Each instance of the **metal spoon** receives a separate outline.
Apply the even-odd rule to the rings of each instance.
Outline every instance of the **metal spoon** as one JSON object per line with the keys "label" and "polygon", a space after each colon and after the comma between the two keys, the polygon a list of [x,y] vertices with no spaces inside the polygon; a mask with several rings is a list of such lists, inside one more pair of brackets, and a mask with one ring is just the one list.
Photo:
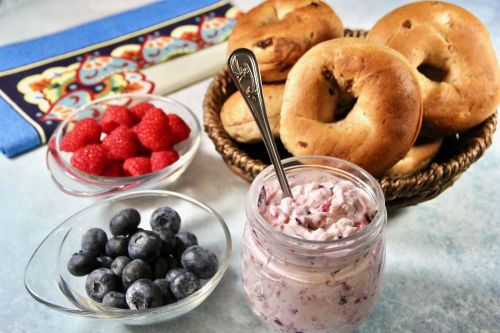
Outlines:
{"label": "metal spoon", "polygon": [[252,114],[262,135],[266,149],[276,172],[278,180],[285,197],[292,197],[290,189],[276,146],[275,142],[270,129],[262,93],[262,83],[260,73],[254,53],[250,50],[245,48],[240,48],[233,51],[228,57],[227,62],[230,74],[236,86],[242,95]]}

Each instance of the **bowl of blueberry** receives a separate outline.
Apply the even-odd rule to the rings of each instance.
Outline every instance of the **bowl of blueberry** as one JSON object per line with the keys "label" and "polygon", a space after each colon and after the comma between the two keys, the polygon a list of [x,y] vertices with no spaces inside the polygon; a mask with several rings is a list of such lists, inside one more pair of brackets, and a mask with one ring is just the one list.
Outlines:
{"label": "bowl of blueberry", "polygon": [[32,297],[46,306],[65,313],[93,318],[117,320],[126,324],[138,325],[149,324],[171,319],[190,311],[203,302],[217,286],[228,266],[232,243],[230,234],[224,220],[210,207],[194,199],[175,192],[150,190],[130,192],[112,197],[95,203],[70,217],[53,230],[40,244],[30,259],[25,271],[24,281],[27,290]]}
{"label": "bowl of blueberry", "polygon": [[47,146],[46,163],[49,174],[58,188],[68,194],[85,197],[107,196],[118,192],[153,184],[167,185],[182,175],[193,159],[201,141],[201,131],[199,122],[195,114],[183,104],[165,97],[149,94],[120,94],[95,100],[82,106],[69,115],[58,126],[51,137]]}

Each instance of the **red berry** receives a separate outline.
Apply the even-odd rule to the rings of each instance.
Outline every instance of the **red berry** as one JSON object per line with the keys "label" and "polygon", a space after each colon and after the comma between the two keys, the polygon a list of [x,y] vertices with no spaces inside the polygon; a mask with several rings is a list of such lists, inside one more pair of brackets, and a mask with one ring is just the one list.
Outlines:
{"label": "red berry", "polygon": [[99,124],[95,118],[86,118],[81,120],[76,123],[73,131],[76,131],[80,133],[85,133],[90,141],[93,141],[93,143],[98,143],[102,132],[102,128]]}
{"label": "red berry", "polygon": [[150,110],[150,109],[154,109],[156,107],[152,104],[147,102],[142,102],[134,106],[129,109],[131,113],[133,113],[138,119],[142,119],[146,112]]}
{"label": "red berry", "polygon": [[172,148],[164,151],[153,152],[151,155],[151,167],[152,171],[156,171],[164,168],[172,164],[179,159],[179,156],[176,150]]}
{"label": "red berry", "polygon": [[85,138],[72,131],[64,135],[63,139],[62,139],[60,147],[62,151],[70,152],[74,152],[79,149],[87,145]]}
{"label": "red berry", "polygon": [[108,177],[119,177],[123,176],[123,169],[122,162],[117,160],[112,160],[107,162],[107,164],[103,171],[102,175]]}
{"label": "red berry", "polygon": [[83,172],[96,175],[101,175],[109,159],[107,150],[102,145],[98,144],[91,144],[77,150],[72,156],[70,161],[73,166],[77,169]]}
{"label": "red berry", "polygon": [[68,132],[63,138],[61,142],[61,150],[69,152],[74,152],[79,149],[89,144],[99,143],[102,130],[101,126],[97,122],[94,118],[86,118],[76,123],[72,131]]}
{"label": "red berry", "polygon": [[138,145],[139,143],[135,133],[130,129],[122,125],[115,129],[108,135],[104,138],[103,143],[104,147],[108,149],[110,157],[119,160],[124,160],[128,158],[136,156],[138,151],[139,146]]}
{"label": "red berry", "polygon": [[172,140],[167,116],[159,109],[155,108],[147,111],[143,118],[137,127],[137,134],[140,141],[145,147],[153,151],[159,151],[164,150],[170,147],[172,143]]}
{"label": "red berry", "polygon": [[169,122],[173,139],[173,144],[179,143],[180,142],[188,138],[190,134],[191,131],[189,127],[184,121],[184,120],[177,115],[175,114],[169,114],[167,115]]}
{"label": "red berry", "polygon": [[133,157],[126,160],[125,161],[123,166],[125,174],[127,175],[136,176],[146,174],[151,172],[151,166],[150,159],[147,157]]}
{"label": "red berry", "polygon": [[121,125],[128,127],[132,127],[135,123],[135,118],[133,114],[124,106],[116,105],[109,105],[104,112],[101,117],[101,124],[104,132],[109,133],[114,129]]}

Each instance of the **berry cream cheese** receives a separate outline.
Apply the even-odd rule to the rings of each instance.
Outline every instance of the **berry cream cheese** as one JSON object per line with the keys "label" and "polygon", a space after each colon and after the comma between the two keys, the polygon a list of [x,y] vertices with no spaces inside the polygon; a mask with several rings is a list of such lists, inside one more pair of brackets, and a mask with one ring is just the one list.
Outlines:
{"label": "berry cream cheese", "polygon": [[332,240],[344,238],[354,234],[368,225],[375,215],[375,209],[366,193],[353,185],[353,183],[330,176],[325,175],[312,178],[310,174],[300,174],[293,177],[290,181],[290,186],[293,198],[284,197],[278,182],[274,182],[264,185],[258,204],[260,214],[275,228],[289,235],[310,240]]}
{"label": "berry cream cheese", "polygon": [[[241,268],[244,291],[253,311],[264,321],[284,332],[325,333],[351,332],[366,321],[378,301],[382,285],[381,278],[385,255],[383,235],[386,219],[383,194],[375,179],[363,172],[355,182],[338,169],[324,171],[323,166],[308,166],[295,168],[292,172],[287,172],[293,198],[284,198],[277,180],[266,180],[265,174],[257,177],[251,187],[247,204],[247,222],[243,238]],[[332,163],[344,163],[336,160]]]}

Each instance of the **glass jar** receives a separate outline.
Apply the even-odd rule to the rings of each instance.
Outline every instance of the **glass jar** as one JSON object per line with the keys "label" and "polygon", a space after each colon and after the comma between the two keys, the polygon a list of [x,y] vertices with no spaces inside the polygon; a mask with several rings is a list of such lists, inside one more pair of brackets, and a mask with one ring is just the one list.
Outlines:
{"label": "glass jar", "polygon": [[266,182],[277,181],[273,166],[267,168],[256,177],[251,186],[247,197],[246,206],[247,222],[245,228],[242,245],[241,271],[244,291],[253,311],[264,321],[284,332],[351,332],[366,321],[379,300],[382,284],[381,276],[385,260],[384,232],[387,219],[384,196],[379,184],[370,174],[353,164],[336,158],[316,156],[307,156],[282,160],[289,180],[297,174],[311,173],[311,178],[319,173],[349,181],[355,186],[366,193],[376,210],[375,216],[367,226],[351,236],[337,240],[325,241],[308,240],[288,235],[272,227],[261,215],[258,208],[259,197]]}

